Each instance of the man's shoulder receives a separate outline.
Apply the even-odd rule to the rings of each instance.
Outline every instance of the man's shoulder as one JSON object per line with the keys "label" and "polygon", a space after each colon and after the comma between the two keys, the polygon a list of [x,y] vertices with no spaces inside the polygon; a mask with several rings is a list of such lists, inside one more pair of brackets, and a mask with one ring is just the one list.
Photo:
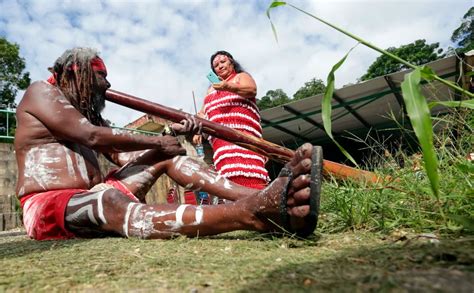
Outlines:
{"label": "man's shoulder", "polygon": [[38,80],[30,84],[31,85],[27,88],[27,92],[29,91],[33,91],[35,92],[39,90],[60,91],[59,90],[56,86],[55,86],[46,81],[42,80]]}
{"label": "man's shoulder", "polygon": [[43,102],[45,98],[50,98],[59,97],[63,96],[63,95],[59,88],[45,81],[36,81],[30,84],[28,88],[26,90],[24,95],[22,99],[22,102],[36,100],[40,100]]}

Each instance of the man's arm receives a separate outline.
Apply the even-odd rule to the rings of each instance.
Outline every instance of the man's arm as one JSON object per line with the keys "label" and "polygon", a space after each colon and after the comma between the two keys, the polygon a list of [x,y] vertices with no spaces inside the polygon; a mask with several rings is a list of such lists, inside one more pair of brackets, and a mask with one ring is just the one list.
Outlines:
{"label": "man's arm", "polygon": [[134,134],[121,130],[112,129],[108,127],[101,127],[91,124],[80,112],[75,109],[58,88],[52,86],[43,82],[36,82],[30,86],[25,94],[25,104],[24,111],[39,120],[51,133],[58,141],[68,141],[78,143],[100,152],[124,152],[151,149],[159,149],[164,153],[172,155],[185,154],[185,149],[181,147],[176,138],[169,136],[149,136]]}

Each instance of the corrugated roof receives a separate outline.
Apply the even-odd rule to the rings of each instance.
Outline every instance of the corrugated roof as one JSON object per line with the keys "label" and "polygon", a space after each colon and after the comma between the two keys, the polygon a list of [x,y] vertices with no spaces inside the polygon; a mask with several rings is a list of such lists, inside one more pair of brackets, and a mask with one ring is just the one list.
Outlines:
{"label": "corrugated roof", "polygon": [[[372,128],[378,129],[396,125],[395,121],[391,118],[392,114],[399,122],[403,115],[402,107],[403,103],[401,98],[400,85],[409,69],[376,78],[336,90],[333,98],[332,127],[334,135],[350,132],[367,132]],[[289,145],[300,144],[306,141],[314,144],[329,139],[322,128],[321,103],[323,94],[314,96],[273,108],[261,111],[263,134],[264,139],[280,145]],[[455,82],[457,71],[457,59],[454,55],[428,64],[440,77]],[[429,84],[425,83],[422,87],[423,94],[429,101],[436,100],[454,100],[454,92],[439,82],[433,82]],[[438,106],[432,109],[432,113],[436,114],[447,110],[446,108]]]}

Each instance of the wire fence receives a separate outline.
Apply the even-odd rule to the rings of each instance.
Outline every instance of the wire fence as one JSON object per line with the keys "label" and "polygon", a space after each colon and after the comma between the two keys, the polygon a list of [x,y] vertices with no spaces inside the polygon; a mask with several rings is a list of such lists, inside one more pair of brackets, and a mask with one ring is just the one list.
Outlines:
{"label": "wire fence", "polygon": [[14,138],[14,134],[16,126],[16,119],[15,114],[16,112],[14,110],[0,109],[0,138],[1,140],[12,141]]}

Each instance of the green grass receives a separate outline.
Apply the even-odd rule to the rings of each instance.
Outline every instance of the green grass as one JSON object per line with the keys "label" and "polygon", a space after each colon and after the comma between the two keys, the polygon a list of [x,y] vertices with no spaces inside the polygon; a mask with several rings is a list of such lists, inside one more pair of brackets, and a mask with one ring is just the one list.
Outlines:
{"label": "green grass", "polygon": [[[454,111],[451,115],[442,118],[444,131],[439,132],[435,139],[439,164],[440,186],[438,196],[433,195],[428,178],[422,167],[421,154],[408,155],[402,152],[392,155],[385,155],[386,149],[381,145],[370,145],[374,152],[373,160],[369,160],[372,169],[383,177],[390,176],[393,181],[380,185],[362,184],[358,182],[329,180],[323,185],[324,194],[321,205],[322,217],[320,230],[329,233],[359,229],[389,233],[395,229],[408,229],[418,232],[432,232],[450,237],[455,237],[461,235],[472,235],[474,231],[474,163],[467,160],[467,153],[472,151],[474,122],[471,110],[467,111]],[[394,157],[402,160],[405,166],[400,169]]]}
{"label": "green grass", "polygon": [[28,239],[24,236],[0,237],[0,291],[87,291],[92,290],[119,291],[198,292],[295,292],[318,291],[347,292],[390,289],[407,290],[415,288],[467,291],[474,275],[474,237],[431,243],[429,239],[410,234],[404,236],[362,232],[349,232],[334,234],[320,234],[315,239],[304,241],[287,238],[270,239],[251,232],[235,232],[216,237],[193,239],[179,238],[169,241],[153,241],[113,238],[86,240],[49,241],[39,242]]}

